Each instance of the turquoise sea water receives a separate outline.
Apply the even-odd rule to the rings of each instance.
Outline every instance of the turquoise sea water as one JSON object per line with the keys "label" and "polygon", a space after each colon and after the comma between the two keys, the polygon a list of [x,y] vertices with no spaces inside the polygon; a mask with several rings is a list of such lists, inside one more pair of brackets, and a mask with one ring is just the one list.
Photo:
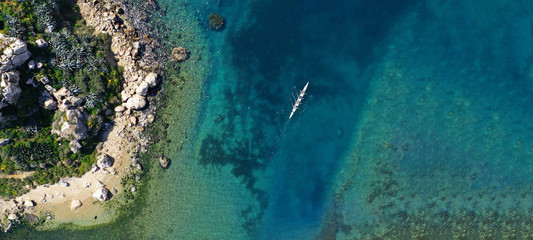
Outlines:
{"label": "turquoise sea water", "polygon": [[[530,1],[474,0],[451,1],[289,0],[239,1],[222,0],[206,1],[162,1],[158,3],[167,9],[164,19],[171,28],[168,41],[187,47],[192,53],[191,60],[182,65],[182,73],[202,83],[203,92],[191,92],[201,99],[190,110],[195,116],[193,125],[182,125],[179,118],[188,114],[180,107],[171,104],[168,109],[175,109],[176,120],[170,123],[169,133],[172,165],[168,170],[152,169],[144,205],[132,216],[117,223],[83,230],[62,230],[27,234],[32,237],[135,239],[530,239],[533,235],[533,111],[531,107],[533,103],[533,5]],[[291,95],[306,84],[310,81],[306,98],[292,119],[288,120],[292,102]],[[221,31],[208,30],[207,15],[216,12],[226,18],[226,27]]]}

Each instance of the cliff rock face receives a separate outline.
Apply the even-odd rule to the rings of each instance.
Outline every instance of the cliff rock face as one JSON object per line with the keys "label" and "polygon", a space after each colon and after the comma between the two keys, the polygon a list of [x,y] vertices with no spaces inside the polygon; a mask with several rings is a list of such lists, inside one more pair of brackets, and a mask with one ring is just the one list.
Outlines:
{"label": "cliff rock face", "polygon": [[25,42],[16,38],[7,36],[0,33],[0,50],[2,50],[3,54],[0,58],[0,72],[4,72],[19,67],[31,57],[31,53],[27,50],[27,46]]}

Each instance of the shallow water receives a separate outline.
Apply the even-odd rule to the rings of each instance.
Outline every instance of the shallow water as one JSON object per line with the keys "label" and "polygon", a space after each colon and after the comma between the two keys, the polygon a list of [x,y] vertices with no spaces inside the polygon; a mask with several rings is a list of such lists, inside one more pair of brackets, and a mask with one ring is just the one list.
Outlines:
{"label": "shallow water", "polygon": [[[324,1],[312,0],[218,1],[160,1],[161,6],[168,5],[166,21],[174,23],[170,40],[191,50],[202,59],[186,63],[181,71],[204,84],[204,90],[189,101],[199,102],[190,108],[199,109],[192,128],[180,122],[180,116],[188,116],[181,107],[170,105],[177,117],[170,127],[171,149],[181,149],[172,153],[173,163],[167,171],[153,170],[145,206],[132,220],[79,232],[63,230],[45,233],[47,237],[55,235],[74,238],[110,236],[114,238],[166,239],[359,239],[378,237],[389,239],[427,238],[432,239],[506,239],[531,237],[533,224],[532,188],[533,156],[532,92],[533,88],[532,48],[533,4],[527,1],[387,1]],[[306,84],[310,81],[306,98],[292,119],[288,120],[292,102],[291,95]],[[227,26],[221,31],[209,31],[206,18],[212,11],[226,17]]]}

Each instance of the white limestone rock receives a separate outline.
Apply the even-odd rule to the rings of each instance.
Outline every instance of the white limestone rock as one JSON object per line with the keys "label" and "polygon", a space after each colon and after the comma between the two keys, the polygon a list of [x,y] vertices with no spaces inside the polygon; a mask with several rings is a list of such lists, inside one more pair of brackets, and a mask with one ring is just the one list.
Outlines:
{"label": "white limestone rock", "polygon": [[118,106],[117,107],[116,106],[114,110],[116,111],[114,112],[122,112],[126,109],[122,106]]}
{"label": "white limestone rock", "polygon": [[45,48],[49,46],[49,44],[43,39],[37,39],[35,42],[39,48]]}
{"label": "white limestone rock", "polygon": [[28,68],[31,70],[35,70],[37,67],[36,62],[34,60],[30,60],[28,63]]}
{"label": "white limestone rock", "polygon": [[74,200],[72,200],[70,207],[72,211],[73,211],[82,206],[82,202],[78,199]]}
{"label": "white limestone rock", "polygon": [[[49,78],[45,76],[43,76],[38,80],[42,83],[45,84],[49,84],[50,82]],[[54,91],[55,93],[55,88]]]}
{"label": "white limestone rock", "polygon": [[98,190],[93,193],[93,198],[94,198],[100,201],[107,201],[110,197],[110,193],[108,189],[104,188],[99,188]]}
{"label": "white limestone rock", "polygon": [[145,107],[147,103],[144,97],[139,95],[134,95],[134,96],[128,99],[125,106],[126,108],[134,110],[138,110],[143,108]]}
{"label": "white limestone rock", "polygon": [[4,97],[4,101],[12,105],[16,103],[22,91],[19,85],[19,73],[16,71],[9,71],[11,72],[6,72],[2,73],[0,81],[0,86],[2,89],[2,93]]}
{"label": "white limestone rock", "polygon": [[9,144],[10,139],[0,139],[0,146],[2,147],[7,145],[8,144]]}
{"label": "white limestone rock", "polygon": [[157,74],[155,73],[149,73],[146,77],[144,81],[145,82],[147,83],[149,87],[155,87],[157,84]]}
{"label": "white limestone rock", "polygon": [[97,182],[96,186],[100,188],[104,188],[106,185],[100,181],[98,179]]}
{"label": "white limestone rock", "polygon": [[76,154],[76,153],[80,153],[78,152],[80,151],[82,146],[81,145],[78,141],[72,140],[71,142],[70,140],[69,146],[71,151]]}
{"label": "white limestone rock", "polygon": [[146,96],[146,95],[148,91],[149,86],[147,82],[143,82],[137,87],[136,92],[137,94],[142,96]]}
{"label": "white limestone rock", "polygon": [[23,205],[26,207],[31,207],[35,206],[35,203],[31,200],[27,200],[23,202]]}
{"label": "white limestone rock", "polygon": [[0,56],[0,72],[7,71],[11,70],[11,69],[19,67],[31,57],[31,53],[27,50],[27,46],[25,42],[16,38],[7,36],[0,33],[0,47],[3,51],[3,55]]}
{"label": "white limestone rock", "polygon": [[54,110],[58,109],[57,101],[56,103],[53,99],[49,99],[44,102],[44,108],[48,110]]}
{"label": "white limestone rock", "polygon": [[102,154],[99,158],[97,162],[97,166],[102,169],[110,167],[112,167],[114,163],[114,159],[110,156],[107,154]]}
{"label": "white limestone rock", "polygon": [[64,100],[64,99],[70,95],[70,91],[67,88],[63,87],[58,90],[52,93],[57,100],[60,101]]}

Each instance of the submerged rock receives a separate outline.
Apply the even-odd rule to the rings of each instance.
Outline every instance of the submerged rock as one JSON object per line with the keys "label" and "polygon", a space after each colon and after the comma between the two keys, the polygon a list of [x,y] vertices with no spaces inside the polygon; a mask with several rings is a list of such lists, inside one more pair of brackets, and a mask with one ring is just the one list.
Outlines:
{"label": "submerged rock", "polygon": [[189,56],[190,52],[185,48],[181,47],[177,47],[172,50],[172,59],[179,62],[187,60]]}
{"label": "submerged rock", "polygon": [[225,22],[223,17],[215,13],[211,13],[208,17],[209,25],[210,28],[214,30],[221,30],[223,27]]}
{"label": "submerged rock", "polygon": [[17,220],[18,218],[16,214],[12,213],[8,215],[8,219],[11,220]]}
{"label": "submerged rock", "polygon": [[167,168],[169,166],[170,160],[170,159],[164,156],[160,156],[159,159],[159,163],[162,168]]}

